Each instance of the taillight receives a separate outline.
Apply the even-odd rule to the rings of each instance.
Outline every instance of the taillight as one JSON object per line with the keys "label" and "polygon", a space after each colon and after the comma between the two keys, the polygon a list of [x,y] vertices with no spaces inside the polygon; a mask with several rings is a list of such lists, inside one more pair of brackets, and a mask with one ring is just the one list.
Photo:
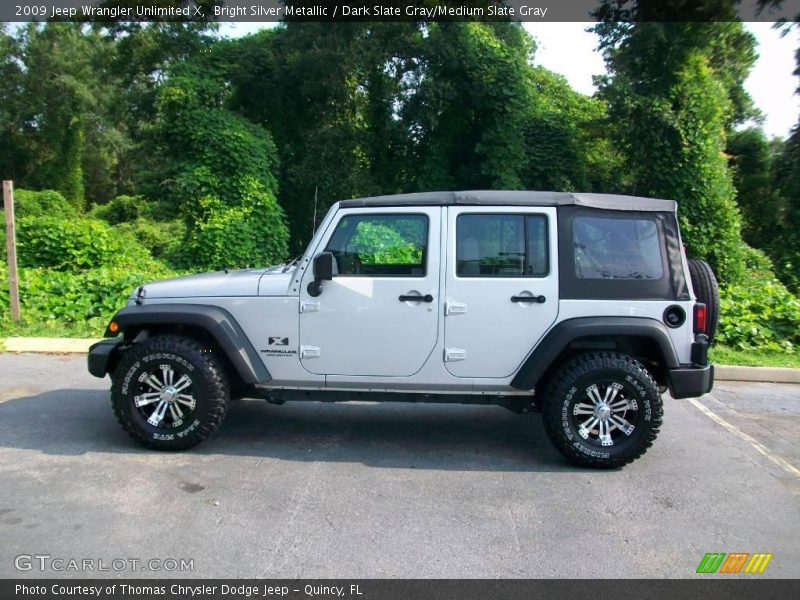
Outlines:
{"label": "taillight", "polygon": [[694,308],[694,333],[707,333],[707,308],[705,304],[701,303],[695,303]]}

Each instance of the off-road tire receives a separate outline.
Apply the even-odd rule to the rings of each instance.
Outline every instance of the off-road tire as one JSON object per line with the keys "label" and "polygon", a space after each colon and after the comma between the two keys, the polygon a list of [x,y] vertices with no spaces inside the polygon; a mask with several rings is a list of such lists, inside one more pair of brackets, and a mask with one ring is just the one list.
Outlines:
{"label": "off-road tire", "polygon": [[[557,449],[572,462],[580,466],[596,468],[615,468],[624,466],[642,456],[654,442],[661,426],[663,414],[663,406],[656,382],[642,364],[629,356],[618,352],[605,351],[582,354],[572,359],[556,372],[545,389],[543,408],[543,422],[548,436]],[[583,411],[580,416],[572,413],[577,410],[586,410],[575,405],[585,406],[592,402],[587,390],[594,384],[607,387],[615,383],[620,385],[619,398],[626,398],[631,405],[635,405],[635,420],[631,423],[634,427],[629,435],[615,425],[617,438],[613,445],[605,446],[581,435],[579,421],[595,418]],[[633,418],[634,409],[621,414],[622,418]]]}
{"label": "off-road tire", "polygon": [[707,317],[707,334],[709,338],[709,342],[713,343],[719,319],[719,307],[720,303],[718,282],[709,264],[701,260],[690,259],[688,262],[689,270],[693,289],[698,301],[706,305]]}
{"label": "off-road tire", "polygon": [[[230,400],[230,386],[220,360],[213,351],[190,338],[171,335],[164,335],[150,338],[130,348],[121,359],[112,376],[111,400],[113,409],[120,424],[131,437],[144,446],[155,449],[176,451],[190,448],[205,440],[216,431],[224,419]],[[143,416],[133,400],[141,391],[149,391],[143,385],[141,379],[164,365],[190,377],[192,396],[195,403],[185,422],[175,427],[154,426]]]}

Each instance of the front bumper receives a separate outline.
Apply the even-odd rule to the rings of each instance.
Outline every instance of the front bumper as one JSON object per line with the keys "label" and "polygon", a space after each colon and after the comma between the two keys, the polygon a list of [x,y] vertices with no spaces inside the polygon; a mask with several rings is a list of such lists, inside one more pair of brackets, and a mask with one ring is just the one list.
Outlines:
{"label": "front bumper", "polygon": [[668,373],[668,382],[671,395],[676,399],[699,397],[711,391],[714,380],[714,366],[710,364],[702,366],[692,365],[669,370]]}
{"label": "front bumper", "polygon": [[87,359],[89,374],[102,379],[113,365],[112,360],[114,354],[119,346],[124,343],[122,339],[111,339],[109,340],[103,340],[94,344],[90,347]]}

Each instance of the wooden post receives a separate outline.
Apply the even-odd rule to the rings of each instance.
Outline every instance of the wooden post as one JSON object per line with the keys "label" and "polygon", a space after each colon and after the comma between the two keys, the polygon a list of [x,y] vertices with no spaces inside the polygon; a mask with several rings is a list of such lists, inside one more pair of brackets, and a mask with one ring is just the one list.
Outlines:
{"label": "wooden post", "polygon": [[6,227],[6,233],[7,253],[9,277],[9,295],[11,315],[13,321],[18,322],[20,318],[19,283],[17,267],[15,230],[14,202],[13,195],[13,181],[4,180],[3,183],[3,193]]}

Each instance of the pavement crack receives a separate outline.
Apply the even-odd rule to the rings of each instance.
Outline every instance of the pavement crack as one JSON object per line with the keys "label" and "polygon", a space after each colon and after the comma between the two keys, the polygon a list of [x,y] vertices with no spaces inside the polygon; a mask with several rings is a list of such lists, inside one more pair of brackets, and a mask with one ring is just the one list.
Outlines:
{"label": "pavement crack", "polygon": [[311,472],[300,492],[296,495],[294,505],[286,525],[282,528],[282,532],[277,539],[274,546],[268,563],[261,575],[261,578],[266,578],[268,573],[271,573],[278,556],[282,554],[289,555],[293,554],[302,539],[302,535],[296,535],[292,540],[287,549],[283,553],[282,550],[285,541],[294,528],[295,522],[303,507],[312,487],[312,484],[316,481],[319,468],[319,462],[315,462],[311,468]]}
{"label": "pavement crack", "polygon": [[522,551],[522,546],[521,539],[519,535],[516,517],[514,516],[511,504],[511,500],[513,496],[504,476],[500,476],[503,483],[503,487],[505,487],[507,492],[506,497],[506,501],[504,502],[504,506],[508,515],[517,550],[520,554]]}

